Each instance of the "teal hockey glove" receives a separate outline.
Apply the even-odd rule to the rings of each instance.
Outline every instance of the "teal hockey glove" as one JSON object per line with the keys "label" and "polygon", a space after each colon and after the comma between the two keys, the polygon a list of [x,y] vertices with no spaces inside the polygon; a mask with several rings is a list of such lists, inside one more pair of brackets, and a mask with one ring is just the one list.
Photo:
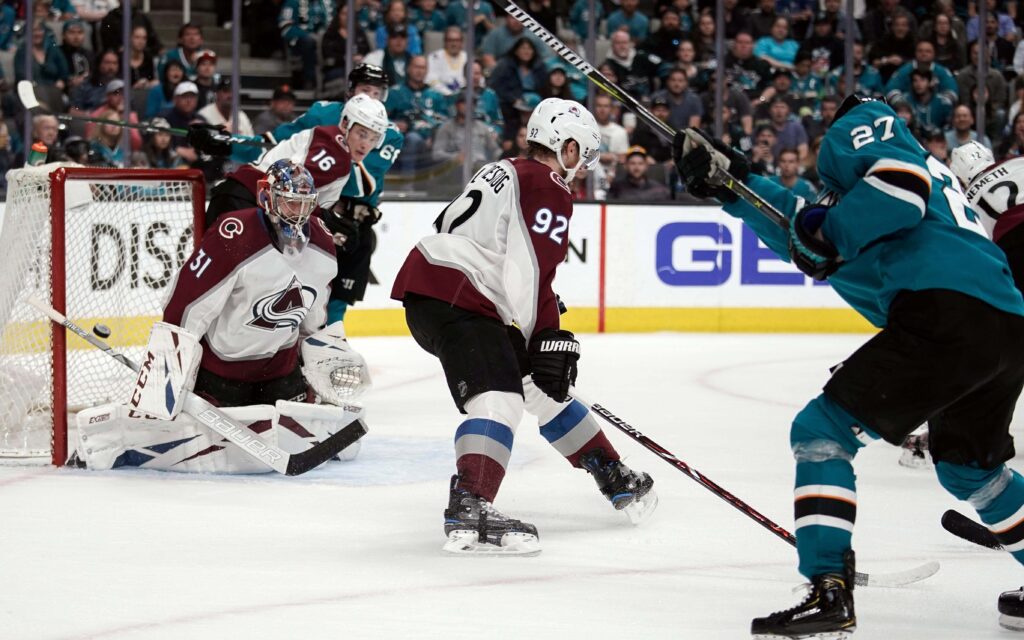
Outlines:
{"label": "teal hockey glove", "polygon": [[821,204],[811,204],[800,210],[791,221],[789,239],[789,252],[794,265],[804,273],[817,280],[824,280],[833,274],[839,266],[840,258],[837,250],[833,244],[819,232],[824,223],[829,207]]}

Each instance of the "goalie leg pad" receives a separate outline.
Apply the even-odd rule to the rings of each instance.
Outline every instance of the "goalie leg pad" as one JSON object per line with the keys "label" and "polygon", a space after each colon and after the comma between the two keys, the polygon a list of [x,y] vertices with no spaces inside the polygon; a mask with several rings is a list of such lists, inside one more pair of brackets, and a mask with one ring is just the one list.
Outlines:
{"label": "goalie leg pad", "polygon": [[193,389],[202,355],[202,348],[197,337],[193,334],[172,324],[157,322],[153,326],[147,348],[129,404],[133,409],[156,418],[170,420],[177,416],[183,405],[185,395]]}
{"label": "goalie leg pad", "polygon": [[349,345],[345,338],[344,324],[339,320],[302,341],[301,350],[303,362],[302,371],[308,383],[323,401],[330,404],[341,405],[353,401],[368,391],[372,386],[372,381],[364,358]]}
{"label": "goalie leg pad", "polygon": [[[122,404],[109,404],[82,410],[76,417],[78,429],[77,455],[88,469],[97,470],[132,467],[191,473],[251,474],[269,472],[269,468],[185,414],[180,414],[175,420],[163,420],[143,415]],[[262,432],[261,436],[267,443],[276,445],[276,434],[272,428],[276,415],[275,408],[267,404],[223,409],[225,414]]]}
{"label": "goalie leg pad", "polygon": [[[337,406],[326,404],[317,404],[301,403],[281,400],[276,403],[277,416],[274,429],[277,435],[278,446],[288,453],[300,453],[333,435],[357,419],[362,419],[365,415],[365,409],[353,405]],[[360,448],[359,440],[338,453],[337,460],[350,460],[355,458]]]}

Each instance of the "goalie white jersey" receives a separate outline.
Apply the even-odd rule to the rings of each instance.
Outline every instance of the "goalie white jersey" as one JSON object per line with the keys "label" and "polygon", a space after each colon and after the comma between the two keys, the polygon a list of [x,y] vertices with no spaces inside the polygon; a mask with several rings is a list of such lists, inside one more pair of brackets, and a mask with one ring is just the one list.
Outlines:
{"label": "goalie white jersey", "polygon": [[225,378],[249,382],[260,382],[282,377],[297,370],[299,339],[314,333],[324,326],[330,284],[336,274],[337,266],[333,241],[320,219],[314,217],[309,220],[310,242],[300,253],[285,255],[274,246],[269,221],[260,209],[248,209],[225,214],[205,233],[202,243],[177,274],[164,310],[164,321],[181,327],[200,337],[204,352],[200,367]]}
{"label": "goalie white jersey", "polygon": [[506,324],[518,324],[527,340],[540,329],[560,327],[556,297],[551,288],[557,266],[565,259],[568,248],[568,228],[572,213],[572,197],[563,179],[544,164],[532,159],[515,159],[488,164],[478,171],[461,194],[444,209],[434,223],[437,234],[423,238],[412,251],[396,278],[391,297],[402,301],[408,292],[434,298],[464,309],[499,319]]}
{"label": "goalie white jersey", "polygon": [[986,169],[974,179],[965,191],[970,206],[979,216],[988,235],[998,244],[1009,231],[1024,222],[1024,157],[1016,157],[994,164]]}

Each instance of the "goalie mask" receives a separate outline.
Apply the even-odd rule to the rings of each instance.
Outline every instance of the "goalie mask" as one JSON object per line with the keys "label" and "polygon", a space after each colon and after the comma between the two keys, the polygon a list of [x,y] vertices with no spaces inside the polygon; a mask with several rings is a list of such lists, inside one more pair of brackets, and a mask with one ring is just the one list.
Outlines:
{"label": "goalie mask", "polygon": [[[577,102],[558,98],[547,98],[539,103],[532,113],[528,122],[528,142],[534,142],[553,151],[557,157],[559,165],[565,173],[565,182],[570,183],[581,168],[592,169],[596,166],[600,153],[600,134],[595,119],[587,109]],[[579,159],[573,167],[565,167],[563,153],[565,145],[569,140],[575,140],[579,147]]]}
{"label": "goalie mask", "polygon": [[307,223],[317,206],[316,188],[311,174],[304,168],[291,160],[283,159],[275,162],[269,167],[265,178],[258,182],[258,203],[267,213],[284,246],[299,251],[303,249],[309,238]]}

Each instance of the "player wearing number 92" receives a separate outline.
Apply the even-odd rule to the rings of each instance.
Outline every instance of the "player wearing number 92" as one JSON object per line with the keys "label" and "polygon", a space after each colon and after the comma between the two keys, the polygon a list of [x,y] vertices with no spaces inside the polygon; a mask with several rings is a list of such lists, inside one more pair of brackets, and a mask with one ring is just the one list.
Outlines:
{"label": "player wearing number 92", "polygon": [[601,140],[592,114],[575,102],[550,97],[535,108],[528,123],[528,158],[486,164],[433,222],[437,233],[423,238],[410,253],[397,276],[391,296],[404,302],[409,329],[420,346],[440,359],[453,400],[464,417],[455,434],[457,476],[453,477],[445,519],[446,551],[454,553],[533,554],[540,550],[535,526],[502,516],[490,506],[503,480],[516,429],[525,410],[538,418],[541,433],[572,466],[589,470],[612,505],[638,521],[656,504],[649,475],[630,472],[584,405],[567,395],[575,378],[580,346],[571,332],[560,328],[558,300],[551,288],[557,267],[566,258],[572,203],[568,181],[596,164]]}
{"label": "player wearing number 92", "polygon": [[[818,158],[818,172],[829,192],[820,203],[808,205],[777,184],[750,174],[745,157],[718,141],[702,145],[679,133],[674,145],[676,162],[692,191],[722,199],[725,211],[744,220],[775,253],[817,277],[827,277],[834,290],[881,331],[837,367],[822,392],[795,416],[789,436],[796,463],[795,526],[800,572],[811,581],[811,594],[798,606],[752,622],[752,633],[758,637],[805,637],[819,633],[845,633],[854,629],[852,532],[856,513],[855,479],[852,462],[859,449],[879,437],[896,446],[914,429],[928,420],[931,430],[930,446],[940,484],[958,499],[968,500],[1016,559],[1024,563],[1024,478],[1003,464],[1015,455],[1008,429],[1024,379],[1024,303],[1012,280],[1004,253],[988,239],[950,170],[924,150],[888,105],[851,96],[843,102],[824,138]],[[722,187],[712,175],[716,166],[727,170],[791,219],[788,233]]]}

